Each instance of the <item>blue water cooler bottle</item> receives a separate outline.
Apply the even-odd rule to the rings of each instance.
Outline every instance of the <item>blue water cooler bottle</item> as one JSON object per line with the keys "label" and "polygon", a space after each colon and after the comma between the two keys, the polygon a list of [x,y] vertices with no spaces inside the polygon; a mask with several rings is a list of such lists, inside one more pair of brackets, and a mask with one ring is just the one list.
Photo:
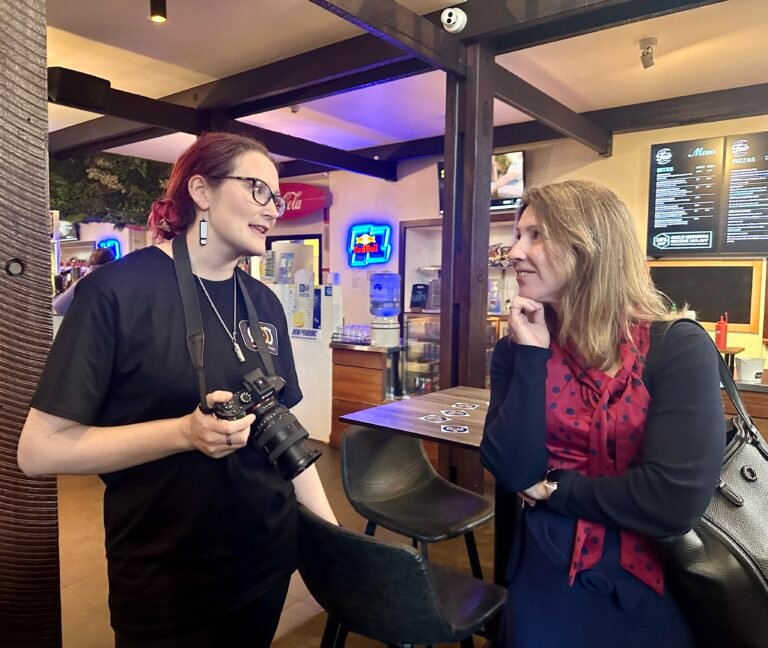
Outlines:
{"label": "blue water cooler bottle", "polygon": [[371,326],[371,344],[375,346],[393,347],[400,345],[400,325],[397,317],[401,311],[400,303],[401,293],[401,278],[398,273],[390,272],[378,272],[370,274],[370,312],[374,317]]}

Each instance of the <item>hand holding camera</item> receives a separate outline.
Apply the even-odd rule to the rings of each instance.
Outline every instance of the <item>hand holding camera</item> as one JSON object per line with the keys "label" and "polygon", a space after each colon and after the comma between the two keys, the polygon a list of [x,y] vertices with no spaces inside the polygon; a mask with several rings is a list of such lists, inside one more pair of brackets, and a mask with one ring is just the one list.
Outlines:
{"label": "hand holding camera", "polygon": [[[185,437],[192,447],[212,458],[219,459],[229,455],[245,446],[248,441],[251,426],[255,420],[255,415],[249,414],[234,420],[226,420],[205,413],[198,407],[190,414],[186,416],[184,429]],[[225,391],[215,391],[207,395],[208,406],[214,408],[232,399],[232,393]]]}
{"label": "hand holding camera", "polygon": [[[285,480],[292,480],[318,459],[321,453],[307,444],[308,433],[292,413],[283,405],[278,402],[277,395],[285,385],[285,381],[279,376],[266,376],[261,369],[256,369],[245,375],[242,383],[244,387],[226,400],[217,401],[212,408],[214,415],[224,422],[233,423],[245,420],[255,421],[252,441],[255,446],[266,453],[270,462],[275,465]],[[221,394],[227,392],[215,392]]]}

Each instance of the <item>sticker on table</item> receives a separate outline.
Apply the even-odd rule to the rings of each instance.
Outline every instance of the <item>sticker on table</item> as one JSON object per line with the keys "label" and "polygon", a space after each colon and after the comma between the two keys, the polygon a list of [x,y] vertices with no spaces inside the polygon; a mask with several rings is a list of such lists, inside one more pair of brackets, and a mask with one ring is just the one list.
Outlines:
{"label": "sticker on table", "polygon": [[453,409],[454,408],[466,410],[473,410],[479,407],[477,404],[466,403],[458,402],[457,402],[452,404]]}
{"label": "sticker on table", "polygon": [[430,422],[439,423],[443,423],[451,420],[449,417],[436,415],[431,414],[426,416],[418,417],[422,420]]}
{"label": "sticker on table", "polygon": [[456,410],[453,409],[449,410],[442,410],[441,412],[444,416],[453,417],[467,417],[470,415],[465,411],[456,409]]}
{"label": "sticker on table", "polygon": [[446,433],[452,433],[465,434],[469,433],[469,427],[461,425],[441,425],[441,432]]}

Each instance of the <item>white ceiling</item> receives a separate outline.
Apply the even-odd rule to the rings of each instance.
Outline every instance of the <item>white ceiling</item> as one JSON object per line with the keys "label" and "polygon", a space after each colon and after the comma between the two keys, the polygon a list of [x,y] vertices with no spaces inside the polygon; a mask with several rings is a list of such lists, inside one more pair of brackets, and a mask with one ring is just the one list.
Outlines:
{"label": "white ceiling", "polygon": [[[69,67],[110,79],[114,88],[158,97],[359,34],[356,28],[305,0],[216,0],[168,0],[169,23],[157,27],[145,19],[149,0],[114,0],[102,4],[92,0],[48,0],[49,65]],[[768,48],[763,47],[768,31],[768,0],[732,0],[499,56],[496,61],[578,112],[752,84],[768,82]],[[353,149],[438,135],[444,131],[445,74],[439,71],[306,103],[297,114],[283,108],[243,119],[263,127],[345,149]],[[194,138],[178,134],[114,149],[121,153],[171,162]],[[94,117],[87,113],[51,105],[49,110],[51,131]],[[638,40],[647,36],[657,36],[656,66],[645,71],[640,64]],[[526,116],[496,100],[493,119],[497,126],[527,120]],[[421,14],[457,3],[432,0],[402,1]]]}

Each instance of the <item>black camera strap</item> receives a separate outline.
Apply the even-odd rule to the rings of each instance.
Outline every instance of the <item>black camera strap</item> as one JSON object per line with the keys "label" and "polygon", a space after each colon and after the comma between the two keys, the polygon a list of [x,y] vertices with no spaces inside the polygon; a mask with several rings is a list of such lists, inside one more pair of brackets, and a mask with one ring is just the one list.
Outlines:
{"label": "black camera strap", "polygon": [[211,411],[207,403],[207,391],[204,370],[204,338],[200,308],[197,292],[193,277],[187,244],[184,233],[173,238],[172,247],[176,277],[180,292],[185,319],[187,344],[197,378],[201,410],[207,414]]}
{"label": "black camera strap", "polygon": [[[185,235],[181,234],[175,237],[172,242],[175,271],[184,313],[187,345],[197,377],[201,411],[207,413],[211,411],[207,404],[207,390],[204,371],[204,337],[200,307]],[[274,364],[264,338],[257,312],[241,273],[236,267],[236,277],[245,302],[250,330],[256,329],[255,335],[251,334],[258,351],[267,375],[275,375]]]}
{"label": "black camera strap", "polygon": [[274,364],[271,355],[264,338],[264,334],[258,314],[244,279],[246,275],[244,271],[236,267],[235,271],[238,283],[245,303],[251,337],[256,347],[262,361],[267,376],[276,375]]}

